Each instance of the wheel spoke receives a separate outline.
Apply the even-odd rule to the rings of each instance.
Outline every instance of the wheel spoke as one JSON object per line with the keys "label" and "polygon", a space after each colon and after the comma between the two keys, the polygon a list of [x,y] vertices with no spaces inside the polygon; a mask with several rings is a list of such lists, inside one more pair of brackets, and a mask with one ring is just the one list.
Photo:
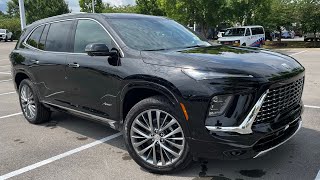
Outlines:
{"label": "wheel spoke", "polygon": [[165,139],[166,142],[175,147],[181,150],[181,148],[182,150],[184,146],[179,144],[177,144],[168,140]]}
{"label": "wheel spoke", "polygon": [[161,160],[163,167],[166,163],[163,155],[163,150],[161,146],[160,147],[160,154]]}
{"label": "wheel spoke", "polygon": [[156,151],[156,147],[155,143],[154,143],[152,151],[153,151],[153,164],[156,165],[157,165],[157,160]]}
{"label": "wheel spoke", "polygon": [[177,133],[183,132],[182,131],[181,127],[176,128],[174,131],[173,131],[163,137],[164,138],[166,138],[171,136]]}
{"label": "wheel spoke", "polygon": [[179,154],[175,152],[163,144],[161,144],[159,145],[163,147],[161,148],[163,148],[168,152],[174,156],[177,157],[179,157]]}
{"label": "wheel spoke", "polygon": [[152,138],[151,137],[141,131],[134,127],[132,127],[132,129],[135,133],[139,134],[144,137],[148,139]]}
{"label": "wheel spoke", "polygon": [[168,116],[168,115],[167,113],[159,129],[162,129],[163,126],[166,121],[166,120]]}
{"label": "wheel spoke", "polygon": [[167,125],[160,130],[163,131],[170,127],[177,122],[175,121],[177,120],[173,119],[167,124],[165,124]]}
{"label": "wheel spoke", "polygon": [[152,131],[154,130],[153,126],[152,117],[151,111],[148,111],[147,115],[148,114],[149,125]]}
{"label": "wheel spoke", "polygon": [[156,118],[157,124],[157,128],[160,129],[160,111],[156,111]]}
{"label": "wheel spoke", "polygon": [[142,127],[150,132],[151,132],[150,128],[145,126],[144,124],[139,121],[139,119],[137,119],[136,122],[140,127]]}
{"label": "wheel spoke", "polygon": [[150,140],[151,139],[145,139],[139,142],[135,143],[133,143],[134,148],[135,147],[138,147]]}
{"label": "wheel spoke", "polygon": [[137,153],[140,155],[142,155],[148,150],[154,146],[155,142],[151,144],[142,150]]}

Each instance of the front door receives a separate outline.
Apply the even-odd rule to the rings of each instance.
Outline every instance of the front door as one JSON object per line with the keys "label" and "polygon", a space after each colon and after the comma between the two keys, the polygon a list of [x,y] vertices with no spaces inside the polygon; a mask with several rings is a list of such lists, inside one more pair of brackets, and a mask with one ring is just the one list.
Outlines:
{"label": "front door", "polygon": [[119,89],[117,83],[119,82],[117,74],[118,68],[117,64],[111,62],[115,60],[108,56],[90,56],[85,53],[85,47],[91,43],[103,43],[107,45],[110,50],[114,47],[114,43],[112,39],[101,24],[94,20],[86,19],[81,19],[77,22],[75,31],[73,53],[70,54],[67,59],[67,71],[66,69],[68,84],[68,99],[72,106],[84,112],[104,117],[104,118],[113,119],[113,118],[110,112],[114,111],[116,107],[116,99]]}

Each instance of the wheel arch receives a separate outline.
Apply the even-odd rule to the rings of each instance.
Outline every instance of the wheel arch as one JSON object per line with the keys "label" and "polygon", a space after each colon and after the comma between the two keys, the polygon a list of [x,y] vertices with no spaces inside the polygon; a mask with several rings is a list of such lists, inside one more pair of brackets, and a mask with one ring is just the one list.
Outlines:
{"label": "wheel arch", "polygon": [[[130,110],[135,104],[144,99],[154,96],[160,95],[165,97],[174,107],[178,107],[179,102],[175,95],[173,91],[166,87],[160,84],[152,82],[144,81],[138,81],[136,82],[132,82],[128,84],[122,89],[120,97],[120,114],[121,124],[125,120],[126,116]],[[130,98],[133,97],[135,98]]]}

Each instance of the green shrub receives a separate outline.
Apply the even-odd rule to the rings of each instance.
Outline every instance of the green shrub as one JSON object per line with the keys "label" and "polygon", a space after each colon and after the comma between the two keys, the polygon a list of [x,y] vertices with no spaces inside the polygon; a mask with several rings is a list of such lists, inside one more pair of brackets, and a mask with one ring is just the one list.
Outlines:
{"label": "green shrub", "polygon": [[21,34],[20,18],[19,20],[19,18],[15,18],[1,17],[0,20],[0,29],[7,29],[11,32],[13,33],[13,39],[18,40]]}

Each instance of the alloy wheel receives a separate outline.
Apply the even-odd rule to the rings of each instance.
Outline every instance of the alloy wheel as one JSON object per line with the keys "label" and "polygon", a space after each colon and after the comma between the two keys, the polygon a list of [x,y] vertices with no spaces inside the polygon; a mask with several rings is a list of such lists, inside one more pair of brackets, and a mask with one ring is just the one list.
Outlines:
{"label": "alloy wheel", "polygon": [[172,164],[178,160],[181,156],[185,148],[185,139],[183,131],[179,123],[173,116],[166,112],[158,109],[150,109],[152,110],[147,110],[139,114],[134,120],[131,126],[130,135],[133,148],[140,158],[146,162],[155,166],[167,166]]}
{"label": "alloy wheel", "polygon": [[25,116],[29,119],[33,119],[36,115],[36,110],[37,110],[35,102],[33,93],[28,85],[23,85],[21,89],[20,95],[21,101],[21,105]]}

